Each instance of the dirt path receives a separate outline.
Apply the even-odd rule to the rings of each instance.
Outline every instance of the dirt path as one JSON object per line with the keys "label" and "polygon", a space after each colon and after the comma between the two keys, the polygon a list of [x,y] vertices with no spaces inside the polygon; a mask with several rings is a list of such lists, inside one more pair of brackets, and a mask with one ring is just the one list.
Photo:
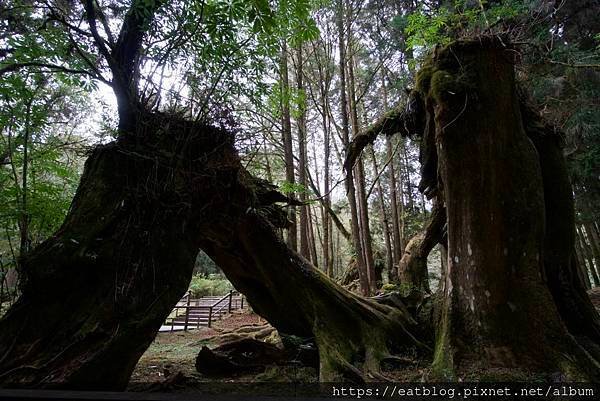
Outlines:
{"label": "dirt path", "polygon": [[[242,326],[255,325],[264,325],[266,321],[255,314],[246,310],[233,312],[230,316],[215,322],[211,328],[205,327],[188,331],[162,332],[158,334],[155,340],[140,359],[133,373],[130,383],[130,390],[144,390],[158,386],[171,378],[179,372],[185,377],[186,387],[195,382],[215,381],[202,377],[195,369],[195,357],[203,345],[212,346],[211,341],[203,341],[212,337],[232,331]],[[245,379],[241,377],[235,381],[253,380],[251,378]]]}

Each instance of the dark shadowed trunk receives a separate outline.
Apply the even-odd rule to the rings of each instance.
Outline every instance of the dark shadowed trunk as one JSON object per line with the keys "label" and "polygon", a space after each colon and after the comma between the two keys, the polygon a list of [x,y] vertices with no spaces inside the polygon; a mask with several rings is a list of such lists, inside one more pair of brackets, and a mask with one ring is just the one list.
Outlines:
{"label": "dark shadowed trunk", "polygon": [[[273,228],[287,225],[284,212],[272,202],[287,201],[270,184],[254,178],[242,167],[230,134],[205,126],[159,115],[147,115],[141,120],[147,123],[133,135],[123,135],[116,142],[97,148],[89,159],[70,212],[60,230],[25,258],[23,295],[0,322],[0,383],[13,386],[124,389],[139,358],[154,338],[157,331],[188,286],[198,249],[202,248],[214,259],[237,288],[245,294],[253,308],[281,332],[314,338],[319,348],[322,378],[361,380],[365,374],[377,375],[381,359],[404,346],[421,345],[410,333],[416,324],[405,310],[378,304],[352,294],[336,285],[281,241]],[[144,142],[136,141],[143,134]]]}
{"label": "dark shadowed trunk", "polygon": [[575,215],[572,191],[562,150],[560,134],[554,131],[553,127],[544,125],[538,115],[531,109],[523,106],[521,111],[524,118],[526,132],[537,150],[542,173],[545,217],[545,231],[543,247],[543,266],[548,285],[560,314],[571,334],[577,337],[586,337],[600,345],[600,323],[598,315],[586,292],[585,283],[578,273],[577,258],[575,252]]}
{"label": "dark shadowed trunk", "polygon": [[[36,248],[23,261],[23,276],[22,296],[0,322],[0,382],[38,386],[68,385],[72,388],[124,388],[138,359],[153,340],[156,332],[177,301],[187,289],[199,246],[196,226],[206,213],[197,202],[211,197],[205,190],[215,178],[205,174],[210,164],[205,150],[233,143],[230,135],[211,128],[168,119],[171,134],[153,131],[155,126],[165,126],[166,120],[156,114],[145,119],[148,125],[140,128],[136,133],[145,137],[141,143],[132,136],[123,136],[113,143],[98,147],[87,161],[80,185],[65,222],[56,234]],[[188,132],[189,128],[195,129],[195,136]]]}
{"label": "dark shadowed trunk", "polygon": [[[436,348],[433,367],[436,375],[447,378],[459,377],[472,369],[517,368],[548,373],[558,370],[573,378],[598,377],[598,365],[568,333],[552,295],[542,276],[544,268],[544,255],[552,245],[545,238],[545,189],[538,153],[526,133],[515,87],[513,62],[514,52],[495,38],[469,42],[457,42],[435,52],[428,60],[417,77],[417,89],[424,99],[428,126],[434,128],[434,143],[429,143],[428,151],[437,153],[439,177],[437,188],[445,203],[448,218],[448,270],[444,287],[444,299],[436,337]],[[552,230],[564,222],[550,222],[549,226]]]}

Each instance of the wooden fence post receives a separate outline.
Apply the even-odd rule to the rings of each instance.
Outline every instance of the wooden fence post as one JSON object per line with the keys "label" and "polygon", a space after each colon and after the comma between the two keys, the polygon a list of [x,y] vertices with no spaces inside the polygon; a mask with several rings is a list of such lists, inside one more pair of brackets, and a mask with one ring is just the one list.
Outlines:
{"label": "wooden fence post", "polygon": [[188,330],[189,318],[190,311],[191,297],[191,291],[188,291],[187,298],[186,313],[185,318],[184,331],[186,331]]}

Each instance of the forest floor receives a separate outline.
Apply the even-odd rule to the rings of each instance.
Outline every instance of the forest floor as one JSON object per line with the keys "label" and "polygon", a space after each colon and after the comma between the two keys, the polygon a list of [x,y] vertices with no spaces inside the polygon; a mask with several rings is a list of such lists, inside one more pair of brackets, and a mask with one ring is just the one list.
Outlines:
{"label": "forest floor", "polygon": [[[208,377],[196,372],[195,359],[202,346],[213,348],[220,344],[219,337],[233,332],[242,327],[253,326],[264,326],[266,321],[248,310],[234,312],[222,320],[214,322],[212,328],[204,327],[188,331],[161,332],[141,358],[132,375],[129,387],[130,391],[150,391],[187,392],[204,391],[209,384],[229,384],[289,382],[300,383],[312,383],[318,381],[318,373],[314,368],[289,364],[265,366],[264,370],[257,372],[224,377]],[[386,371],[386,376],[396,382],[418,382],[427,377],[431,361],[415,359],[402,368]],[[589,291],[590,298],[596,308],[600,310],[600,287]]]}
{"label": "forest floor", "polygon": [[[214,322],[211,328],[204,327],[188,331],[161,332],[141,358],[132,375],[128,390],[133,391],[186,392],[204,391],[211,382],[217,386],[221,384],[276,383],[314,383],[318,381],[318,372],[312,367],[301,366],[291,363],[265,366],[264,370],[257,372],[224,377],[206,377],[195,370],[195,359],[202,346],[213,348],[219,344],[219,336],[225,335],[245,326],[264,326],[266,321],[248,310],[234,312],[222,320]],[[415,360],[402,369],[386,372],[386,375],[396,381],[412,382],[421,380],[432,361]]]}
{"label": "forest floor", "polygon": [[[219,384],[269,382],[316,382],[318,378],[316,369],[305,367],[275,365],[266,367],[263,371],[224,377],[207,377],[197,372],[195,368],[195,359],[202,346],[213,348],[219,344],[219,336],[225,335],[242,327],[255,326],[264,326],[266,321],[248,310],[234,312],[222,320],[214,322],[211,328],[205,327],[187,331],[162,332],[158,334],[155,340],[141,358],[132,375],[128,390],[133,391],[190,392],[201,390],[206,390],[207,384],[213,383],[217,385],[216,392]],[[227,387],[227,391],[231,391],[231,387]]]}

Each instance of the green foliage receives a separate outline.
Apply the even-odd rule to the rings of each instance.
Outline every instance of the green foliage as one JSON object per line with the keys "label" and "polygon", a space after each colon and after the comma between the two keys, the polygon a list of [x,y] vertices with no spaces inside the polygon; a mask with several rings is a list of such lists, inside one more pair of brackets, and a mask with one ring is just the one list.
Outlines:
{"label": "green foliage", "polygon": [[437,10],[423,4],[413,13],[408,15],[405,30],[408,39],[407,44],[409,48],[430,48],[436,45],[446,45],[455,39],[480,33],[505,20],[510,20],[522,15],[528,10],[526,2],[514,0],[505,0],[490,2],[483,0],[475,2],[464,0],[455,0],[443,4]]}
{"label": "green foliage", "polygon": [[407,44],[409,48],[424,47],[429,47],[435,44],[445,44],[449,43],[451,39],[446,32],[449,24],[450,14],[449,10],[444,7],[434,13],[428,13],[422,8],[418,11],[409,15],[407,20],[407,24],[405,31],[408,37]]}
{"label": "green foliage", "polygon": [[219,274],[214,274],[207,277],[199,275],[193,276],[189,287],[193,298],[198,298],[206,296],[220,295],[224,295],[234,288],[228,280],[223,278]]}
{"label": "green foliage", "polygon": [[85,92],[71,86],[72,82],[52,78],[38,72],[31,72],[27,74],[5,74],[0,79],[4,85],[0,86],[0,153],[4,159],[0,168],[0,227],[2,234],[0,241],[0,255],[3,267],[14,268],[20,249],[20,239],[26,221],[28,246],[34,246],[50,236],[61,224],[68,210],[79,180],[81,165],[77,151],[81,149],[80,143],[84,141],[73,132],[86,110]]}
{"label": "green foliage", "polygon": [[285,181],[283,181],[279,186],[279,191],[284,194],[298,194],[307,193],[309,192],[307,188],[303,185],[298,183],[292,183]]}

